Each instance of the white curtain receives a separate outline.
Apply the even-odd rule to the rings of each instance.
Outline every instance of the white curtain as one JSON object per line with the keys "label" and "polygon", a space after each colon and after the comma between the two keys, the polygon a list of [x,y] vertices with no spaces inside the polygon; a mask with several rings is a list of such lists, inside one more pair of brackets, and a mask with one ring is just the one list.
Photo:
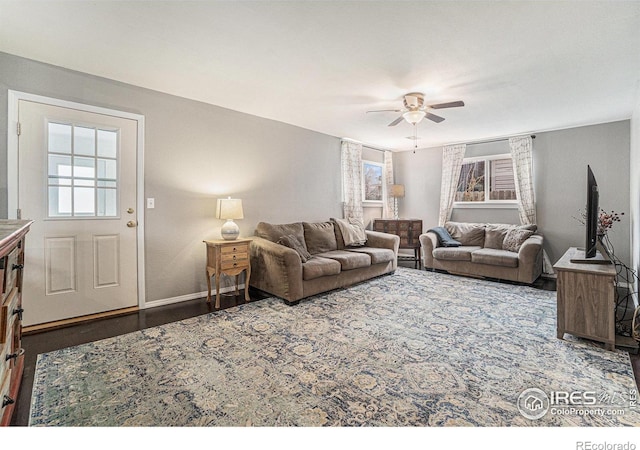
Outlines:
{"label": "white curtain", "polygon": [[[529,135],[524,137],[513,137],[509,139],[510,151],[512,159],[515,185],[518,204],[519,217],[522,224],[537,224],[533,177],[533,168],[532,139]],[[548,274],[553,274],[554,270],[546,252],[547,251],[543,251],[543,273]]]}
{"label": "white curtain", "polygon": [[343,213],[345,219],[354,218],[363,220],[362,193],[362,144],[346,141],[342,141],[341,150],[342,180],[343,204]]}
{"label": "white curtain", "polygon": [[397,215],[396,206],[397,204],[394,198],[390,196],[391,191],[391,187],[394,183],[393,164],[391,151],[384,151],[384,178],[383,183],[385,187],[384,193],[383,212],[383,218],[387,218],[394,219]]}
{"label": "white curtain", "polygon": [[438,219],[439,226],[443,226],[450,219],[458,183],[462,163],[466,149],[466,144],[457,144],[443,147],[442,177],[440,200],[439,221]]}
{"label": "white curtain", "polygon": [[533,176],[532,145],[532,139],[529,135],[525,137],[513,137],[509,139],[513,168],[520,221],[523,224],[536,224],[536,209],[534,193]]}

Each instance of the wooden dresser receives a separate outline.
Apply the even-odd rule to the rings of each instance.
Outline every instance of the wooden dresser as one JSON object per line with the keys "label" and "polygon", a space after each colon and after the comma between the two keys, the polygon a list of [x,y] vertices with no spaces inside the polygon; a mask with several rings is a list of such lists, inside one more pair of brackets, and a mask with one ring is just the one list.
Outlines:
{"label": "wooden dresser", "polygon": [[21,296],[23,273],[25,236],[29,230],[32,221],[24,220],[0,220],[0,277],[2,281],[1,294],[2,303],[0,313],[0,347],[2,351],[0,355],[0,396],[2,402],[0,426],[9,426],[20,386],[24,364],[24,352],[21,346],[22,320],[22,300]]}
{"label": "wooden dresser", "polygon": [[396,235],[400,237],[400,249],[413,249],[415,257],[411,258],[415,263],[416,268],[421,268],[422,264],[421,257],[421,249],[419,237],[422,233],[422,220],[418,219],[375,219],[373,225],[373,230]]}
{"label": "wooden dresser", "polygon": [[554,266],[557,272],[557,336],[560,340],[567,333],[605,343],[605,348],[615,350],[615,294],[616,270],[614,264],[600,264],[574,263],[570,261],[579,250],[571,247]]}

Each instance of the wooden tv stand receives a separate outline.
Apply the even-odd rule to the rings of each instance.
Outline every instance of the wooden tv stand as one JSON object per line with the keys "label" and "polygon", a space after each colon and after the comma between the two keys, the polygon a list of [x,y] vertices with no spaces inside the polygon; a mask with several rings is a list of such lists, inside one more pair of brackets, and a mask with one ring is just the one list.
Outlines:
{"label": "wooden tv stand", "polygon": [[615,308],[616,270],[614,264],[592,264],[571,262],[571,259],[584,252],[572,246],[554,266],[557,272],[557,337],[562,340],[565,332],[571,334],[604,343],[607,350],[615,350]]}

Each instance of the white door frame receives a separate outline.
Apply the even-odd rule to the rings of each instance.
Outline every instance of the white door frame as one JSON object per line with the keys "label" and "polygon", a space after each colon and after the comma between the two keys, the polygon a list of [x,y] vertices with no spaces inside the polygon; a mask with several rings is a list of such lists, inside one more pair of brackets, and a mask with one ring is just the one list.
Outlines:
{"label": "white door frame", "polygon": [[138,307],[144,310],[146,295],[145,289],[144,240],[144,122],[145,117],[142,115],[89,105],[12,90],[8,90],[7,157],[7,175],[8,219],[17,219],[18,199],[18,135],[17,131],[18,123],[18,105],[20,100],[28,101],[93,113],[107,115],[137,121],[137,172],[136,197],[137,219],[138,225],[136,230],[137,248],[137,285]]}

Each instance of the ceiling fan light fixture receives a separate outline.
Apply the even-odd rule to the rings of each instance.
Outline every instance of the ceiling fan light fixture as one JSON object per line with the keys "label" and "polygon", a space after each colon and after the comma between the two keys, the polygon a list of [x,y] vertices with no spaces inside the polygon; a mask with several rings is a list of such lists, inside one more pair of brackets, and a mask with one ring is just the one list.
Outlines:
{"label": "ceiling fan light fixture", "polygon": [[406,112],[402,115],[405,120],[411,124],[416,124],[420,122],[425,116],[426,115],[425,111],[419,110],[415,110],[411,111]]}

